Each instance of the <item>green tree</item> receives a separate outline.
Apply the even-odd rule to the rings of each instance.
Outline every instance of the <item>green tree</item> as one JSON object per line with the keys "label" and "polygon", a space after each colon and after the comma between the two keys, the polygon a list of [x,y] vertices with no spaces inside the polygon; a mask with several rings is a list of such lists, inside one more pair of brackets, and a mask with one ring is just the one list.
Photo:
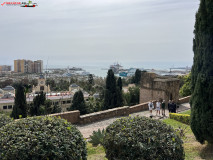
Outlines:
{"label": "green tree", "polygon": [[104,108],[102,109],[107,109],[114,108],[116,106],[117,102],[116,84],[116,79],[114,75],[114,73],[111,69],[109,70],[108,71],[108,72],[106,80],[106,87],[104,97]]}
{"label": "green tree", "polygon": [[141,78],[141,70],[137,69],[135,73],[135,84],[140,84]]}
{"label": "green tree", "polygon": [[88,83],[91,85],[95,84],[94,83],[93,75],[91,74],[89,74],[88,79]]}
{"label": "green tree", "polygon": [[191,127],[194,134],[197,140],[202,144],[206,141],[213,144],[213,84],[213,0],[201,0],[199,9],[196,15],[196,20],[194,33],[195,37],[193,41],[194,61],[191,74],[192,74],[192,96],[190,101],[191,107]]}
{"label": "green tree", "polygon": [[139,87],[131,87],[129,88],[130,98],[130,103],[131,107],[133,105],[139,104],[139,99],[140,91]]}
{"label": "green tree", "polygon": [[117,81],[117,89],[116,87],[117,92],[116,90],[117,96],[117,102],[116,107],[124,106],[123,105],[123,100],[122,87],[122,80],[120,76]]}
{"label": "green tree", "polygon": [[22,83],[18,84],[16,89],[15,96],[15,104],[13,108],[13,110],[11,114],[11,118],[12,117],[15,119],[19,119],[20,116],[24,118],[27,117],[27,106],[26,99],[25,90],[22,84],[20,84]]}
{"label": "green tree", "polygon": [[32,116],[36,115],[37,116],[41,115],[45,113],[45,109],[44,105],[45,107],[46,95],[42,92],[41,92],[33,99],[33,103],[30,107],[30,115]]}
{"label": "green tree", "polygon": [[81,115],[86,114],[87,112],[87,107],[85,103],[84,97],[82,92],[81,90],[76,92],[75,93],[73,99],[72,104],[70,108],[67,109],[70,110],[79,110]]}
{"label": "green tree", "polygon": [[185,97],[191,95],[191,73],[183,77],[183,79],[184,83],[182,87],[181,87],[179,92],[182,97]]}

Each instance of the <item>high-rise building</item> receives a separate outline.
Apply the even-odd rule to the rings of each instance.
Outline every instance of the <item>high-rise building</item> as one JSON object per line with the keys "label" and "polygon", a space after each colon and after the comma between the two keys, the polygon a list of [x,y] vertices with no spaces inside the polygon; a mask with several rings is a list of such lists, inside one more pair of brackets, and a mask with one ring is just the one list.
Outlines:
{"label": "high-rise building", "polygon": [[33,62],[34,61],[28,60],[23,59],[21,60],[14,60],[14,71],[18,73],[42,73],[43,71],[43,62],[42,60],[38,60]]}
{"label": "high-rise building", "polygon": [[7,65],[0,65],[0,72],[3,71],[11,71],[11,66]]}

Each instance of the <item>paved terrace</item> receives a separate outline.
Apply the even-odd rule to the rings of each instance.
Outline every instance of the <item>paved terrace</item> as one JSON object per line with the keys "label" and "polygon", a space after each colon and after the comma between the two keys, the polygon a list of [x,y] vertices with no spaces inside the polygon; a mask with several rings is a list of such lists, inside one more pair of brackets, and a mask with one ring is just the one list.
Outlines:
{"label": "paved terrace", "polygon": [[[92,136],[93,131],[98,131],[98,129],[105,129],[105,128],[116,120],[122,117],[114,117],[116,118],[111,118],[103,120],[88,124],[84,125],[77,125],[77,127],[80,131],[82,133],[83,137],[88,139],[90,136],[91,134]],[[180,105],[178,111],[177,109],[177,113],[179,112],[183,112],[183,111],[191,109],[190,108],[190,107],[189,103],[185,103]],[[131,114],[131,116],[142,116],[149,117],[150,115],[149,111],[141,111],[143,112],[139,112]],[[157,119],[163,119],[168,118],[169,113],[167,109],[166,111],[166,117],[160,116],[155,116],[152,118]],[[156,111],[153,111],[153,115],[157,114],[156,113]]]}

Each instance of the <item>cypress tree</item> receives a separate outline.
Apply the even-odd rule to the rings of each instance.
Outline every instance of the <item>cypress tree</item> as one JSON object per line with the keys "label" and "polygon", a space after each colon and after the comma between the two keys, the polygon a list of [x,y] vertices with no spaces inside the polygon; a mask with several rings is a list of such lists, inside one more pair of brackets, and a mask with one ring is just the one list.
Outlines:
{"label": "cypress tree", "polygon": [[12,117],[15,119],[19,119],[20,115],[23,118],[27,117],[27,106],[26,99],[25,90],[22,84],[18,84],[15,92],[15,104],[13,108],[13,110],[11,114],[11,118]]}
{"label": "cypress tree", "polygon": [[135,79],[134,79],[136,84],[140,84],[141,78],[141,70],[137,69],[135,73]]}
{"label": "cypress tree", "polygon": [[79,110],[81,115],[84,114],[88,113],[87,112],[87,109],[84,98],[82,91],[79,91],[75,92],[73,99],[72,104],[70,108],[67,110]]}
{"label": "cypress tree", "polygon": [[117,92],[117,102],[116,107],[119,107],[123,105],[123,101],[122,88],[122,81],[120,76],[117,81],[117,90],[116,88]]}
{"label": "cypress tree", "polygon": [[114,75],[114,73],[111,68],[109,71],[108,69],[108,72],[106,80],[106,85],[104,100],[104,109],[108,109],[116,107],[117,101],[116,86],[116,79]]}
{"label": "cypress tree", "polygon": [[196,15],[196,20],[194,33],[195,37],[193,41],[194,61],[191,74],[192,82],[192,96],[190,101],[191,107],[191,127],[194,134],[197,140],[202,144],[206,141],[213,144],[213,0],[201,0],[199,9]]}

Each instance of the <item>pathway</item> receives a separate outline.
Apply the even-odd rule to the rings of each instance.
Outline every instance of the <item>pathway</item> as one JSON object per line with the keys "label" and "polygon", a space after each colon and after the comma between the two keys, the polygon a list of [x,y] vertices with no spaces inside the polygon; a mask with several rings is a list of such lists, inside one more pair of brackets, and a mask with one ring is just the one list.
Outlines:
{"label": "pathway", "polygon": [[[91,134],[92,136],[93,131],[97,131],[98,129],[102,129],[101,130],[106,128],[106,127],[112,123],[117,119],[122,118],[120,117],[114,117],[116,118],[111,118],[99,121],[84,125],[77,125],[77,127],[80,131],[82,134],[84,138],[89,138]],[[191,109],[190,108],[190,107],[189,103],[185,103],[181,105],[180,104],[179,110],[178,108],[177,112],[181,112],[187,110]],[[141,111],[143,112],[139,112],[131,114],[131,116],[143,116],[148,117],[150,116],[149,111]],[[163,119],[163,117],[162,116],[158,117],[160,116],[155,116],[152,118],[157,119]],[[169,113],[167,109],[166,112],[167,117],[164,118],[168,118]],[[155,115],[155,113],[157,112],[153,111],[153,115]]]}

